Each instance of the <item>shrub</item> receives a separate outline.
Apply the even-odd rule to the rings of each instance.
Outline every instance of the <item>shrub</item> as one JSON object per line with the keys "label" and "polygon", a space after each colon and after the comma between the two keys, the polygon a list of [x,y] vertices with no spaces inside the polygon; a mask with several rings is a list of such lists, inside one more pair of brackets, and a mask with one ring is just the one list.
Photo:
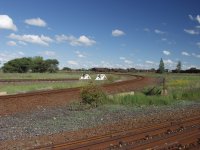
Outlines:
{"label": "shrub", "polygon": [[81,93],[81,97],[83,105],[84,104],[88,104],[93,106],[96,107],[100,104],[102,103],[103,99],[107,98],[106,97],[106,95],[102,90],[101,88],[96,85],[95,85],[92,83],[91,83],[87,86],[82,88]]}
{"label": "shrub", "polygon": [[142,91],[142,93],[148,96],[159,95],[160,95],[162,90],[161,87],[149,87],[151,88],[147,88]]}

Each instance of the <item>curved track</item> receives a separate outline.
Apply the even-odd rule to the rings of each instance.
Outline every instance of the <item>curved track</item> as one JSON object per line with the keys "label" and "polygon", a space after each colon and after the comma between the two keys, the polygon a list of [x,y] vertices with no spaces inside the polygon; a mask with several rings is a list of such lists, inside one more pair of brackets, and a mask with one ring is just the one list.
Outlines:
{"label": "curved track", "polygon": [[[70,102],[74,100],[80,99],[80,89],[82,88],[71,88],[67,89],[51,90],[45,91],[41,91],[25,93],[10,95],[0,96],[0,116],[3,115],[11,114],[19,112],[29,111],[35,109],[39,107],[56,106],[60,106],[65,105]],[[120,75],[133,76],[137,78],[113,83],[110,84],[102,85],[102,89],[108,93],[110,94],[113,93],[129,91],[138,90],[144,87],[145,86],[155,83],[155,79],[139,76],[135,75],[119,74]]]}
{"label": "curved track", "polygon": [[200,116],[195,116],[191,118],[183,118],[178,121],[172,122],[168,121],[160,124],[152,125],[141,128],[130,130],[113,133],[102,136],[98,136],[88,139],[71,142],[36,148],[37,149],[46,149],[65,150],[63,149],[72,150],[95,150],[99,149],[103,150],[124,149],[132,150],[130,149],[139,150],[149,149],[154,150],[164,150],[168,149],[172,150],[185,149],[196,149],[200,148]]}

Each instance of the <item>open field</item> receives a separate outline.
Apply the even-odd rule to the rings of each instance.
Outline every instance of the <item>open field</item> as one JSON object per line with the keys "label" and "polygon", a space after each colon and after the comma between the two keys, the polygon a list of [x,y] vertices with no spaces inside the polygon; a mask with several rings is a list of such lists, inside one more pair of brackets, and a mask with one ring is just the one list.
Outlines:
{"label": "open field", "polygon": [[200,102],[200,75],[198,74],[157,74],[147,73],[145,74],[141,73],[137,75],[142,75],[156,78],[160,78],[162,82],[162,80],[162,78],[166,78],[166,83],[167,95],[164,96],[160,95],[163,88],[163,86],[161,82],[161,86],[152,86],[150,85],[146,87],[141,91],[137,92],[133,95],[128,93],[122,95],[118,94],[115,95],[110,97],[103,102],[105,104],[114,104],[138,106],[159,105],[170,105],[178,101],[186,100],[187,101],[195,101]]}
{"label": "open field", "polygon": [[[66,81],[60,82],[62,81],[56,82],[35,82],[31,81],[27,82],[21,82],[1,83],[0,81],[0,92],[6,92],[9,94],[26,92],[33,91],[42,90],[61,89],[69,88],[82,87],[87,85],[91,82],[93,82],[98,85],[103,84],[115,82],[119,80],[123,80],[127,79],[118,75],[107,74],[107,76],[108,80],[102,81],[95,81],[96,74],[92,73],[91,76],[92,80],[85,81],[81,80],[75,81]],[[59,72],[61,73],[26,73],[22,74],[14,73],[15,74],[7,73],[1,73],[0,75],[1,79],[5,79],[9,81],[9,79],[22,79],[20,80],[29,79],[75,79],[79,79],[81,75],[81,73],[65,73]]]}
{"label": "open field", "polygon": [[[178,145],[173,145],[179,147],[192,143],[197,144],[196,138],[200,136],[196,133],[200,130],[197,128],[193,128],[194,125],[199,127],[199,117],[193,122],[183,124],[184,118],[190,119],[196,115],[199,115],[199,94],[194,89],[199,88],[199,75],[194,75],[190,76],[186,75],[172,74],[164,75],[150,74],[144,74],[147,76],[151,76],[152,78],[138,76],[131,78],[124,76],[126,75],[115,76],[111,76],[110,84],[102,85],[102,89],[106,92],[107,96],[101,104],[103,104],[95,108],[77,103],[66,104],[68,100],[78,98],[80,90],[79,88],[71,89],[71,91],[58,91],[55,93],[37,93],[37,95],[30,94],[29,96],[21,98],[11,96],[10,98],[1,100],[4,107],[0,109],[4,111],[0,119],[0,126],[3,129],[0,134],[0,144],[2,149],[15,148],[21,149],[41,147],[45,148],[49,146],[52,147],[60,146],[60,143],[70,143],[71,141],[84,140],[87,138],[106,134],[110,137],[117,131],[120,137],[127,131],[128,136],[129,134],[129,128],[135,132],[141,125],[152,125],[153,129],[150,132],[151,126],[149,129],[148,135],[154,138],[146,140],[153,144],[154,146],[155,140],[165,142],[170,135],[171,143],[173,143],[173,136],[176,135],[177,139],[181,140]],[[86,86],[89,82],[77,81],[61,83],[38,83],[35,85],[57,86],[65,88],[65,84],[76,86]],[[162,89],[162,85],[156,83],[157,76],[159,80],[165,75],[168,92],[168,96],[162,96],[156,91]],[[174,92],[187,90],[189,89],[194,90],[194,94],[188,96],[187,99],[183,99],[184,93],[182,92],[180,100],[173,97]],[[146,137],[146,129],[142,132],[135,136],[136,141],[140,140],[141,142],[140,146],[147,145],[141,141]],[[157,129],[157,125],[165,121],[169,125],[163,128],[161,132]],[[33,88],[35,84],[23,83],[15,86],[29,86]],[[181,138],[182,134],[190,134],[193,136],[187,139]],[[157,89],[149,95],[145,94],[153,87]],[[113,81],[127,79],[127,81],[115,82]],[[178,120],[178,126],[174,124],[174,120]],[[109,148],[111,143],[106,140],[105,143],[107,142]],[[117,141],[116,146],[120,146],[119,141]],[[125,147],[127,146],[131,147],[131,144],[126,144]],[[160,132],[164,136],[159,136]],[[186,126],[188,128],[183,128],[182,126]],[[162,142],[160,142],[160,146],[162,147]],[[171,146],[169,143],[166,147]],[[115,130],[112,129],[115,125]],[[171,133],[167,134],[169,130]],[[115,135],[113,140],[115,142]],[[83,85],[79,84],[83,82]],[[95,83],[99,84],[100,82]]]}

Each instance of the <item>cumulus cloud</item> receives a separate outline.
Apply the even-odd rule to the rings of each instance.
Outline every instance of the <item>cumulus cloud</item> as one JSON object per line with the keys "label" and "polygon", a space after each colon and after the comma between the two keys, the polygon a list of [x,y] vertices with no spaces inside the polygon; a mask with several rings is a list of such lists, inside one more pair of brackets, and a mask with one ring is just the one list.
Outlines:
{"label": "cumulus cloud", "polygon": [[200,15],[197,15],[196,19],[198,22],[199,24],[200,22]]}
{"label": "cumulus cloud", "polygon": [[146,62],[145,60],[145,63],[150,64],[156,64],[152,61],[147,60]]}
{"label": "cumulus cloud", "polygon": [[7,15],[0,15],[0,29],[6,29],[10,30],[17,31],[17,27],[16,26],[13,22],[12,18],[11,18]]}
{"label": "cumulus cloud", "polygon": [[165,32],[157,29],[156,29],[153,31],[157,34],[165,34]]}
{"label": "cumulus cloud", "polygon": [[118,58],[121,60],[125,60],[127,58],[123,57]]}
{"label": "cumulus cloud", "polygon": [[91,39],[88,37],[84,35],[82,35],[78,38],[77,38],[73,36],[60,35],[56,35],[56,38],[57,42],[69,42],[70,45],[75,46],[91,46],[97,43],[96,42],[96,41],[92,39]]}
{"label": "cumulus cloud", "polygon": [[4,62],[5,63],[11,60],[16,58],[20,58],[24,57],[24,53],[20,51],[15,53],[11,52],[7,52],[9,51],[5,52],[1,52],[0,54],[0,58],[1,66]]}
{"label": "cumulus cloud", "polygon": [[79,51],[75,51],[75,52],[77,55],[77,57],[82,58],[87,57]]}
{"label": "cumulus cloud", "polygon": [[124,60],[124,63],[128,64],[132,64],[133,62],[130,60],[126,60],[128,59]]}
{"label": "cumulus cloud", "polygon": [[181,54],[185,56],[190,56],[190,54],[184,51],[181,53]]}
{"label": "cumulus cloud", "polygon": [[200,15],[198,15],[195,17],[194,18],[191,14],[187,15],[189,16],[190,20],[194,21],[198,21],[196,22],[200,23]]}
{"label": "cumulus cloud", "polygon": [[70,60],[66,62],[70,65],[78,66],[79,65],[78,62],[73,60]]}
{"label": "cumulus cloud", "polygon": [[199,32],[192,29],[184,29],[185,32],[192,35],[198,35],[199,33]]}
{"label": "cumulus cloud", "polygon": [[194,20],[195,19],[190,13],[188,16],[190,20]]}
{"label": "cumulus cloud", "polygon": [[112,30],[112,36],[117,37],[125,35],[125,34],[122,30],[116,29],[114,30]]}
{"label": "cumulus cloud", "polygon": [[17,43],[14,41],[8,41],[6,44],[9,46],[17,46]]}
{"label": "cumulus cloud", "polygon": [[174,64],[174,62],[172,60],[168,59],[167,60],[163,60],[164,63],[167,64]]}
{"label": "cumulus cloud", "polygon": [[41,27],[45,27],[47,25],[45,21],[40,18],[33,18],[31,19],[26,19],[24,22],[29,25]]}
{"label": "cumulus cloud", "polygon": [[192,53],[192,57],[193,56],[197,58],[200,58],[200,54]]}
{"label": "cumulus cloud", "polygon": [[54,42],[53,41],[50,37],[42,35],[41,36],[37,35],[17,35],[13,33],[8,36],[11,40],[12,39],[25,42],[36,44],[48,46],[50,42]]}
{"label": "cumulus cloud", "polygon": [[22,41],[18,41],[19,44],[22,45],[28,45],[26,43]]}
{"label": "cumulus cloud", "polygon": [[163,53],[163,54],[168,55],[172,54],[168,51],[164,50]]}

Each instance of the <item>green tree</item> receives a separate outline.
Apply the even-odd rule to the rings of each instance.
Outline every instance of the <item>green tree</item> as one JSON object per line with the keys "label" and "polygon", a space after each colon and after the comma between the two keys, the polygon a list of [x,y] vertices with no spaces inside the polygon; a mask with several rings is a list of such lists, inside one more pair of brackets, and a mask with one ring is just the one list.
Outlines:
{"label": "green tree", "polygon": [[10,73],[16,73],[14,72],[19,73],[25,73],[29,71],[30,71],[32,62],[31,63],[31,58],[27,58],[26,57],[22,58],[19,58],[11,60],[4,64],[4,66],[2,68],[3,72]]}
{"label": "green tree", "polygon": [[180,73],[181,69],[182,66],[181,61],[178,61],[176,68],[177,72]]}
{"label": "green tree", "polygon": [[45,63],[45,60],[44,62],[43,57],[39,56],[35,56],[37,57],[33,57],[32,60],[32,68],[31,66],[32,72],[37,73],[42,73],[46,72],[48,67],[47,63]]}
{"label": "green tree", "polygon": [[165,69],[163,59],[161,58],[158,71],[160,73],[164,73]]}
{"label": "green tree", "polygon": [[45,62],[47,66],[47,71],[51,73],[53,73],[57,71],[58,71],[58,65],[59,63],[57,59],[49,59],[45,60]]}

